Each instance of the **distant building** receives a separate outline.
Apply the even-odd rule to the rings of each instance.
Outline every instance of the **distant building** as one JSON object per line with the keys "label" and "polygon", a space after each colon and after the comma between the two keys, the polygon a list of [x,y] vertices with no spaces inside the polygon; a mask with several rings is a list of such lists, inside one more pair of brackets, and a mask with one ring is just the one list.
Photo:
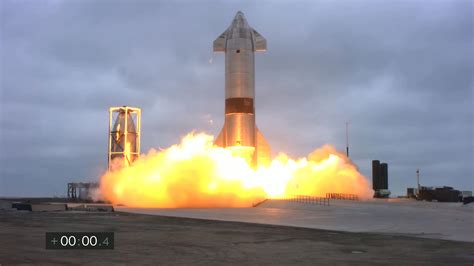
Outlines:
{"label": "distant building", "polygon": [[388,198],[390,194],[390,190],[388,190],[388,164],[386,163],[382,163],[381,164],[379,160],[373,160],[372,163],[372,180],[374,193],[374,197],[377,198]]}
{"label": "distant building", "polygon": [[416,199],[429,201],[448,202],[458,202],[462,201],[462,193],[458,190],[456,190],[451,187],[446,186],[440,187],[425,187],[421,186],[418,194]]}
{"label": "distant building", "polygon": [[413,188],[407,188],[407,192],[406,197],[409,198],[416,198],[417,193],[417,189]]}

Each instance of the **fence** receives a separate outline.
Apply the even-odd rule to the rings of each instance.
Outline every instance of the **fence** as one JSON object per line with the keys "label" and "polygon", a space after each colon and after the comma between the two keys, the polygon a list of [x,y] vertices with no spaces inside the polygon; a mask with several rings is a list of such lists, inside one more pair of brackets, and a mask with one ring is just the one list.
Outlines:
{"label": "fence", "polygon": [[329,198],[319,197],[315,196],[299,195],[293,195],[295,196],[290,196],[286,197],[271,199],[272,200],[283,200],[293,202],[309,204],[320,205],[328,206],[330,205]]}
{"label": "fence", "polygon": [[354,194],[340,193],[326,193],[326,198],[335,199],[348,200],[359,201],[359,197],[358,196]]}

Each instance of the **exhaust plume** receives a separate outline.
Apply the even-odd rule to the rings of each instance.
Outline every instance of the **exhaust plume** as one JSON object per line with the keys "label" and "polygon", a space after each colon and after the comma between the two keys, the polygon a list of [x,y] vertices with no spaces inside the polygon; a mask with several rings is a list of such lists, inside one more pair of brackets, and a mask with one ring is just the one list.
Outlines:
{"label": "exhaust plume", "polygon": [[182,208],[188,207],[249,207],[266,198],[275,198],[299,195],[324,196],[328,193],[347,193],[356,194],[363,199],[371,196],[371,190],[367,181],[358,171],[356,166],[342,153],[336,151],[334,147],[327,145],[315,150],[305,158],[293,159],[282,153],[272,160],[268,166],[260,166],[254,170],[245,158],[239,157],[235,151],[235,147],[231,150],[215,146],[213,136],[202,133],[190,133],[183,138],[181,143],[159,151],[152,149],[147,155],[143,155],[130,166],[106,173],[101,178],[101,184],[100,188],[103,196],[114,204],[123,204],[132,207]]}

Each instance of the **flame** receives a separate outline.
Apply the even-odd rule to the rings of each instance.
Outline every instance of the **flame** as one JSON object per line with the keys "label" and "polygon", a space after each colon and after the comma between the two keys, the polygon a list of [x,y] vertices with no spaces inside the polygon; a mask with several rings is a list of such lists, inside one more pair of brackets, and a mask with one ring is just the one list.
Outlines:
{"label": "flame", "polygon": [[246,157],[241,157],[242,151],[217,147],[213,143],[213,136],[202,133],[190,133],[182,139],[181,143],[159,151],[153,149],[135,161],[131,166],[108,172],[101,177],[101,192],[105,198],[115,204],[123,204],[133,207],[151,207],[170,208],[193,207],[248,207],[265,199],[301,195],[324,196],[328,193],[347,193],[356,194],[363,199],[371,196],[371,190],[364,176],[359,173],[355,165],[343,154],[336,151],[331,145],[326,145],[310,154],[307,158],[293,159],[282,153],[277,156],[268,166],[260,166],[254,170]]}

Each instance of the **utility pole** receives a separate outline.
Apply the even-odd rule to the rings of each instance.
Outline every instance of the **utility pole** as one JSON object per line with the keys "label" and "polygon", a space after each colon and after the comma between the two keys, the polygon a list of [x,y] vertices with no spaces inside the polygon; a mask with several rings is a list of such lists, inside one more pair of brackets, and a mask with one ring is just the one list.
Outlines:
{"label": "utility pole", "polygon": [[348,130],[350,122],[345,122],[346,128],[346,154],[349,159],[349,135]]}
{"label": "utility pole", "polygon": [[416,170],[417,178],[417,182],[418,192],[420,189],[420,182],[419,178],[420,174],[420,170],[418,169]]}

